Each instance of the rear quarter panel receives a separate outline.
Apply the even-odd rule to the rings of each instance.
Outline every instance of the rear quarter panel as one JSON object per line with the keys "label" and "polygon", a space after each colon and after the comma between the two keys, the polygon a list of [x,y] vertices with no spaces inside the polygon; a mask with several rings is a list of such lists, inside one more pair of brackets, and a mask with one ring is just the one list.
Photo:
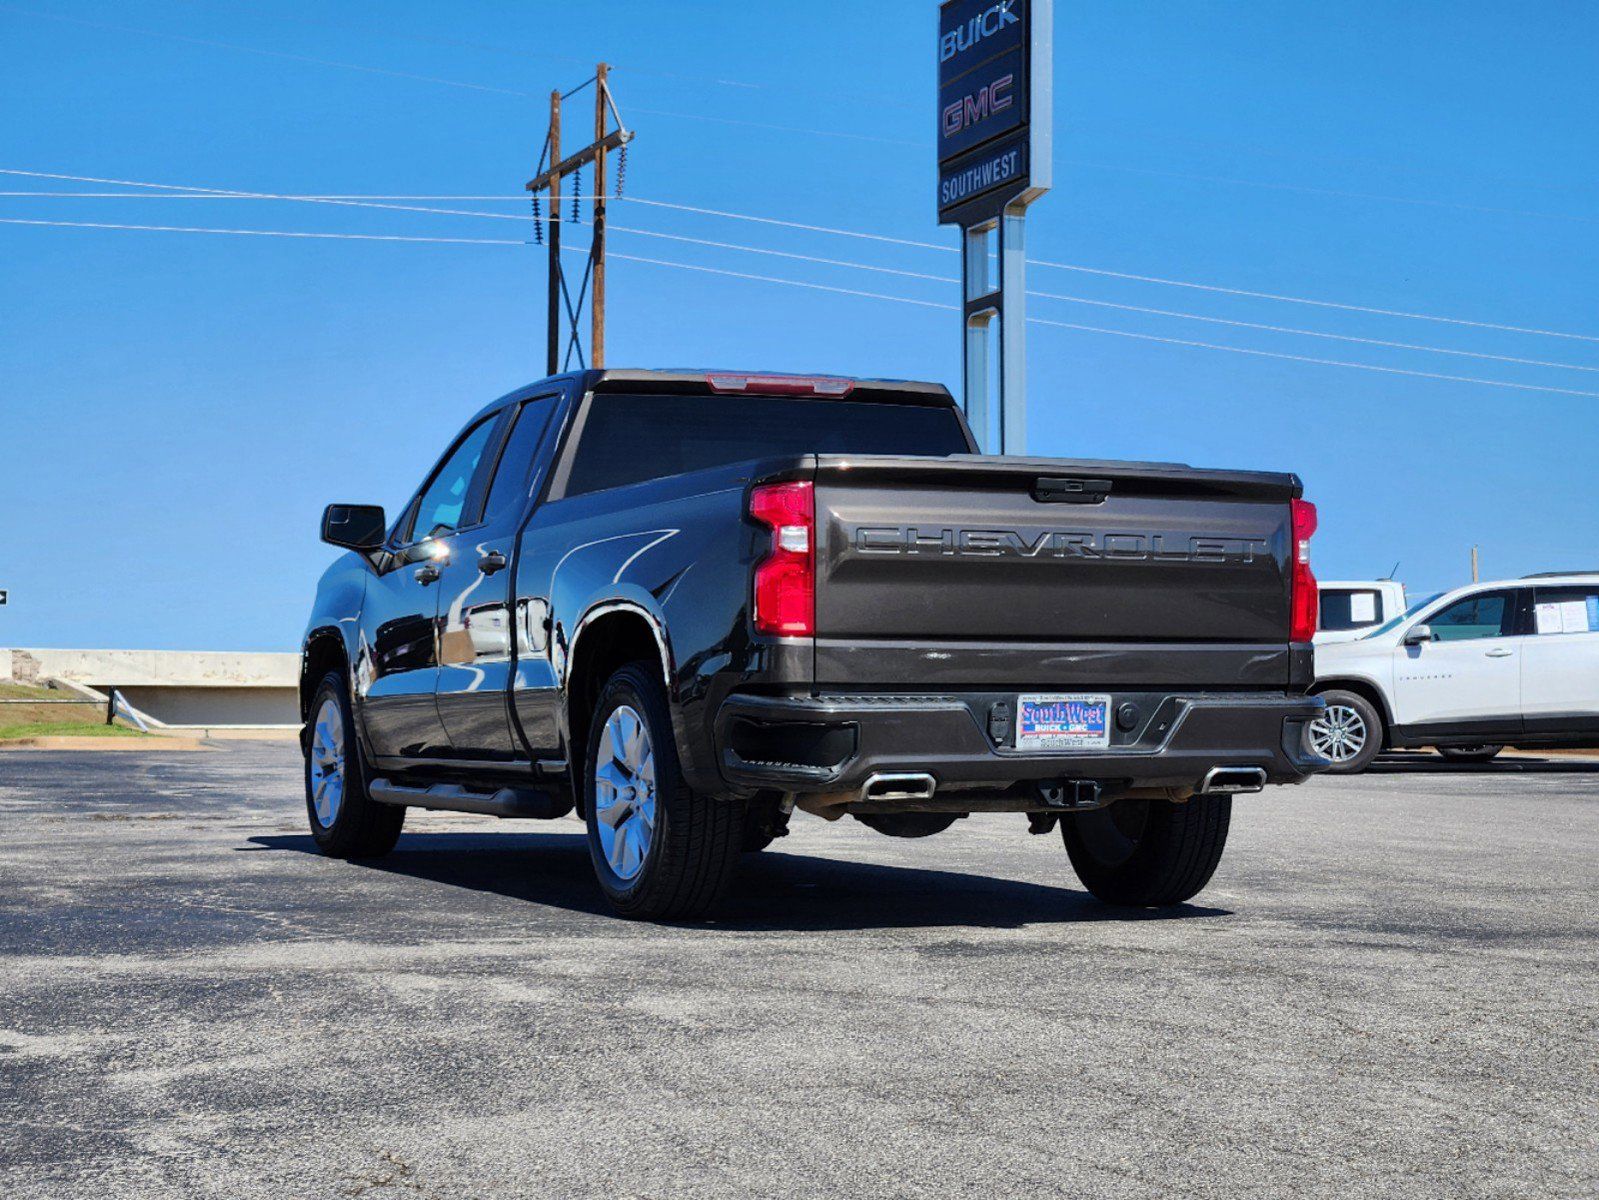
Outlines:
{"label": "rear quarter panel", "polygon": [[[614,605],[632,606],[651,617],[665,639],[669,693],[683,766],[695,786],[720,786],[708,733],[710,719],[729,690],[756,677],[771,678],[774,648],[751,637],[748,619],[750,565],[766,548],[766,535],[744,519],[745,497],[753,472],[745,465],[686,474],[549,502],[539,509],[523,534],[517,581],[518,597],[548,596],[551,624],[546,660],[550,678],[564,689],[568,666],[579,646],[586,617]],[[529,729],[532,741],[553,734],[565,742],[566,715],[553,709],[543,719],[560,720],[562,728],[542,734]],[[533,706],[517,705],[524,722],[540,719]],[[803,670],[809,666],[807,642]]]}

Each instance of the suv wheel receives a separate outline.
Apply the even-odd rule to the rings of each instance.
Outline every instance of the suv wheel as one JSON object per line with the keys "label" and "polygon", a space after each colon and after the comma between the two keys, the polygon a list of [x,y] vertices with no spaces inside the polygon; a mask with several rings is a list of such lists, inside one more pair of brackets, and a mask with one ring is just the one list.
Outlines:
{"label": "suv wheel", "polygon": [[1355,692],[1330,690],[1321,694],[1327,706],[1324,712],[1308,724],[1306,734],[1308,745],[1316,753],[1332,761],[1329,774],[1356,774],[1364,771],[1382,748],[1384,729],[1381,718],[1370,702]]}
{"label": "suv wheel", "polygon": [[377,803],[368,796],[366,783],[368,775],[353,718],[347,683],[342,672],[334,671],[325,676],[313,697],[305,743],[305,785],[308,820],[315,843],[324,854],[341,857],[378,857],[394,848],[404,823],[405,808]]}
{"label": "suv wheel", "polygon": [[731,879],[744,844],[745,816],[743,803],[692,793],[682,779],[663,686],[643,663],[633,663],[618,670],[603,687],[591,721],[583,775],[586,820],[591,857],[601,889],[617,914],[646,920],[700,916],[721,897]]}
{"label": "suv wheel", "polygon": [[1222,855],[1230,823],[1231,797],[1226,795],[1195,796],[1184,803],[1151,799],[1122,799],[1105,807],[1064,817],[1061,824],[1063,839],[1074,870],[1090,893],[1110,904],[1141,907],[1161,907],[1179,904],[1196,895],[1209,881]]}

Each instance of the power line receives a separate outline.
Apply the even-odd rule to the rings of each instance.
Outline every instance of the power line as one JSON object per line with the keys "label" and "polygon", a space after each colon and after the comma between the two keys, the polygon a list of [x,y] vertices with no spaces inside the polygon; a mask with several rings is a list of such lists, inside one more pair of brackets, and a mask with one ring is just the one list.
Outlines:
{"label": "power line", "polygon": [[[1426,379],[1598,399],[1599,392],[1595,392],[1458,376],[1243,348],[1058,321],[1030,316],[1028,322],[1045,326],[1187,347],[1215,350],[1310,364],[1340,367]],[[762,275],[635,256],[616,255],[633,261],[725,276],[958,312],[958,306],[854,289],[847,289]]]}
{"label": "power line", "polygon": [[[1345,303],[1089,267],[1075,264],[1029,258],[1030,265],[1140,282],[1338,310],[1521,334],[1558,338],[1599,344],[1599,336],[1588,335]],[[652,207],[908,247],[948,253],[959,253],[955,246],[720,209],[629,196],[619,198],[627,202]],[[243,192],[0,168],[0,174],[166,190],[267,199],[331,201],[343,198]],[[501,217],[506,214],[461,213],[474,216]]]}
{"label": "power line", "polygon": [[[1117,303],[1074,295],[1028,290],[1026,296],[1171,318],[1189,320],[1282,334],[1314,337],[1321,339],[1521,365],[1599,373],[1599,367],[1478,352],[1222,318],[1174,310]],[[838,259],[628,227],[612,224],[612,231],[722,249],[752,253],[823,265],[847,268],[947,284],[959,283],[957,278]]]}
{"label": "power line", "polygon": [[[261,199],[303,201],[393,201],[402,200],[502,202],[527,203],[527,196],[494,194],[458,195],[416,194],[290,194],[235,192],[192,192],[162,191],[130,192],[43,191],[35,190],[0,191],[0,197],[19,198],[120,199],[159,200],[163,199],[194,200]],[[585,196],[578,199],[591,203],[601,198]],[[603,199],[613,202],[623,197],[611,196]],[[179,185],[143,185],[157,187],[175,187]]]}
{"label": "power line", "polygon": [[[1416,378],[1579,397],[1599,399],[1597,392],[1460,376],[1252,349],[1032,317],[1028,322],[1044,326],[1172,345]],[[98,229],[366,241],[499,245],[527,245],[523,240],[455,238],[144,225],[0,218],[0,224]],[[954,312],[958,307],[950,304],[673,261],[636,255],[614,254],[617,259],[701,273]]]}
{"label": "power line", "polygon": [[1448,317],[1422,313],[1365,306],[1177,280],[1040,260],[1029,260],[1030,264],[1113,278],[1187,288],[1215,293],[1278,301],[1325,308],[1500,331],[1599,343],[1599,336],[1587,335]]}
{"label": "power line", "polygon": [[112,230],[154,231],[180,233],[214,234],[311,239],[354,240],[390,242],[433,243],[519,246],[529,244],[524,240],[369,234],[151,225],[12,218],[0,218],[0,224]]}
{"label": "power line", "polygon": [[1124,304],[1078,296],[1029,290],[1026,294],[1031,297],[1064,301],[1117,310],[1189,320],[1234,327],[1390,348],[1522,365],[1599,373],[1599,367],[1546,360],[1541,360],[1357,336],[1216,317],[1180,311]]}
{"label": "power line", "polygon": [[[1166,309],[1117,303],[1080,296],[1029,290],[1030,296],[1137,313],[1276,333],[1512,364],[1599,373],[1599,367],[1495,354],[1237,320]],[[130,193],[143,198],[234,199],[257,199],[325,203],[343,206],[522,221],[521,215],[384,203],[377,200],[278,193],[258,193],[122,180],[94,180],[88,176],[81,179],[145,188],[186,188],[183,193]],[[612,224],[613,231],[672,241],[942,283],[958,282],[951,277],[832,258],[622,226]]]}
{"label": "power line", "polygon": [[[1188,288],[1224,294],[1379,315],[1517,333],[1599,343],[1599,336],[1586,335],[1367,306],[1273,293],[1262,292],[1117,271],[1038,259],[1028,259],[1029,265],[1065,270],[1133,281]],[[949,253],[958,253],[959,247],[723,210],[711,209],[634,197],[630,199],[635,203],[732,219]]]}
{"label": "power line", "polygon": [[615,258],[631,261],[747,280],[780,284],[818,291],[893,302],[954,312],[957,306],[941,302],[929,301],[834,286],[768,276],[634,255],[614,254]]}

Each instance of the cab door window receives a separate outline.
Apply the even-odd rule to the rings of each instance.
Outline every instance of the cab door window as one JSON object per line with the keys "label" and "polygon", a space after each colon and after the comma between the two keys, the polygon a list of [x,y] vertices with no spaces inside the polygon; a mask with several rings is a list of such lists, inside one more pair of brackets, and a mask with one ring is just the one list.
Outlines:
{"label": "cab door window", "polygon": [[529,401],[522,405],[501,451],[483,511],[483,521],[490,524],[502,517],[512,519],[519,515],[527,498],[532,472],[534,456],[555,404],[553,396]]}
{"label": "cab door window", "polygon": [[1425,620],[1437,642],[1474,640],[1510,636],[1515,632],[1516,605],[1512,591],[1497,591],[1478,594],[1458,600]]}
{"label": "cab door window", "polygon": [[498,418],[498,414],[483,419],[467,432],[437,470],[417,502],[414,519],[405,539],[410,541],[447,534],[461,527],[485,451],[488,447]]}

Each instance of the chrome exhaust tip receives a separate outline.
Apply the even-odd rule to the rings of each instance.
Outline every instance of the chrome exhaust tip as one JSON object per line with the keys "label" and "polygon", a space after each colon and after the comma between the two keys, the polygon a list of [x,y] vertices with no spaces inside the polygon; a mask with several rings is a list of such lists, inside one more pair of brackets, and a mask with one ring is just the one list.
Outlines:
{"label": "chrome exhaust tip", "polygon": [[1198,790],[1200,794],[1227,794],[1256,793],[1262,791],[1266,783],[1266,773],[1263,768],[1242,766],[1217,766],[1207,772]]}
{"label": "chrome exhaust tip", "polygon": [[928,773],[876,773],[867,779],[861,791],[861,801],[874,801],[931,800],[936,789],[936,780]]}

